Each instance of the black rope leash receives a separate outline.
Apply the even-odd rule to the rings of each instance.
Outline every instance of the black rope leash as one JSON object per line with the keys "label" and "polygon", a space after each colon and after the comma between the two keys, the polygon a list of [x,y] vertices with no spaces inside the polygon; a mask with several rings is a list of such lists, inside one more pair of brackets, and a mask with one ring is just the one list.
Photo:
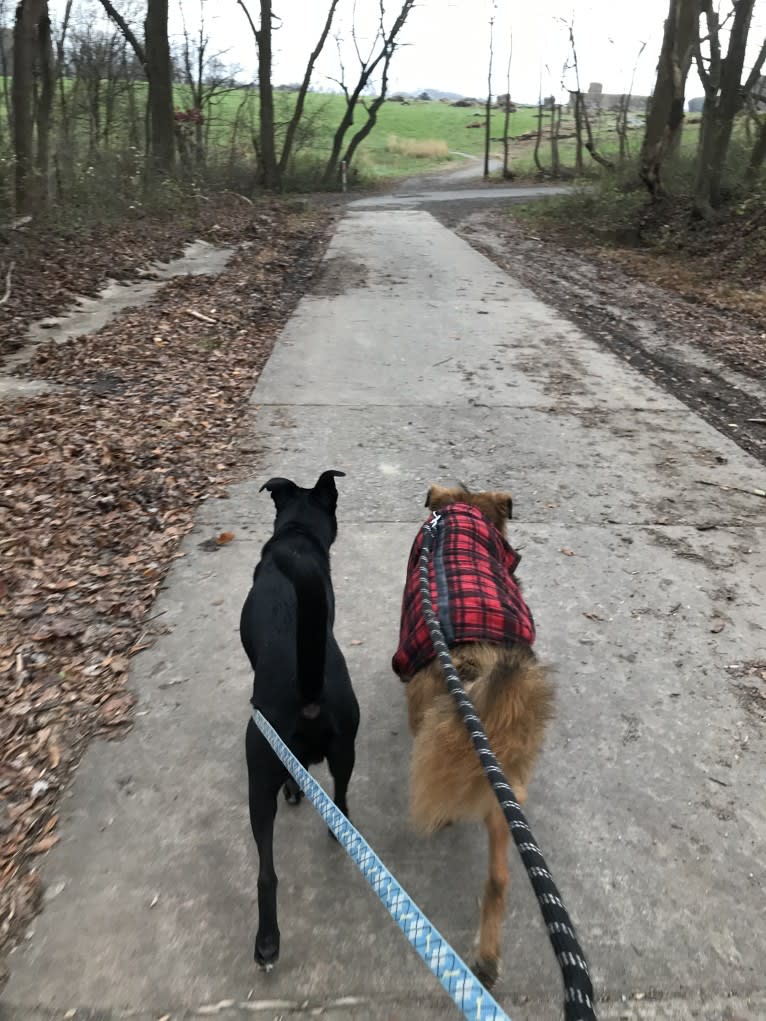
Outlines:
{"label": "black rope leash", "polygon": [[567,1021],[596,1021],[593,990],[587,963],[572,922],[549,870],[543,854],[490,746],[481,722],[453,664],[438,618],[434,612],[430,594],[429,558],[437,531],[441,526],[441,516],[436,513],[423,527],[424,535],[419,564],[423,612],[439,662],[443,670],[447,687],[454,699],[480,761],[504,814],[537,898],[562,975],[565,989],[564,1015]]}

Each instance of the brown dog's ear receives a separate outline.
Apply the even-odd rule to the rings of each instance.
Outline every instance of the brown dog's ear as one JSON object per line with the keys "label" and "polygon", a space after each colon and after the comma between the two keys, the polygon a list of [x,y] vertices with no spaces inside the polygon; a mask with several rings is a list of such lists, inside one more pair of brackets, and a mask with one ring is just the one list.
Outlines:
{"label": "brown dog's ear", "polygon": [[450,491],[443,487],[435,484],[430,486],[427,495],[425,503],[425,507],[432,510],[436,510],[439,506],[449,502],[450,496]]}
{"label": "brown dog's ear", "polygon": [[505,532],[507,524],[512,515],[512,499],[510,493],[496,492],[487,492],[473,495],[469,501],[478,507],[501,532]]}

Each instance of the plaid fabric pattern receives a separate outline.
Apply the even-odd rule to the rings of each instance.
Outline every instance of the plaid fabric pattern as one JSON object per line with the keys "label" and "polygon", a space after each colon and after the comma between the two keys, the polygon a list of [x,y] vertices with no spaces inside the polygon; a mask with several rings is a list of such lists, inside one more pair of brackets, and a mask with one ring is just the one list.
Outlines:
{"label": "plaid fabric pattern", "polygon": [[[441,511],[442,523],[429,565],[431,599],[449,648],[462,642],[481,641],[509,644],[520,640],[532,646],[535,639],[534,620],[513,576],[521,558],[506,541],[500,532],[479,509],[467,504],[453,504]],[[405,682],[436,656],[423,611],[418,565],[424,533],[421,527],[411,549],[402,604],[399,647],[392,660],[392,669]]]}

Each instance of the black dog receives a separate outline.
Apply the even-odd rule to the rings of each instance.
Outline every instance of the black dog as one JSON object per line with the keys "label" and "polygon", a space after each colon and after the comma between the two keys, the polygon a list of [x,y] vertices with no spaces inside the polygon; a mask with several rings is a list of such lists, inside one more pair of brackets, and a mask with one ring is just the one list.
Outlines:
{"label": "black dog", "polygon": [[[347,815],[346,794],[355,759],[354,744],[359,722],[359,709],[344,658],[333,634],[334,600],[328,553],[337,533],[335,476],[344,476],[344,472],[324,471],[312,489],[301,488],[288,479],[273,478],[261,488],[269,491],[277,509],[273,535],[264,546],[240,620],[240,637],[254,671],[252,705],[263,713],[304,767],[326,759],[334,780],[334,803]],[[284,785],[287,801],[298,804],[300,791],[251,718],[246,733],[250,820],[259,855],[258,896],[259,922],[255,945],[255,962],[270,969],[278,960],[280,940],[276,906],[277,880],[273,858],[273,829],[279,789]]]}

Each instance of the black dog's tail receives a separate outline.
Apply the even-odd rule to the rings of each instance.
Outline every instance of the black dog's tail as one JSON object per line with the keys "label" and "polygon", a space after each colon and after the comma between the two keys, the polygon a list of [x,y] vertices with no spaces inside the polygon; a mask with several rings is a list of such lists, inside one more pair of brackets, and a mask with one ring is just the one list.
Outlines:
{"label": "black dog's tail", "polygon": [[328,602],[324,576],[313,558],[274,550],[274,559],[278,568],[292,583],[296,594],[297,614],[296,644],[298,689],[303,703],[303,715],[311,719],[319,715],[319,701],[324,681],[328,616]]}

